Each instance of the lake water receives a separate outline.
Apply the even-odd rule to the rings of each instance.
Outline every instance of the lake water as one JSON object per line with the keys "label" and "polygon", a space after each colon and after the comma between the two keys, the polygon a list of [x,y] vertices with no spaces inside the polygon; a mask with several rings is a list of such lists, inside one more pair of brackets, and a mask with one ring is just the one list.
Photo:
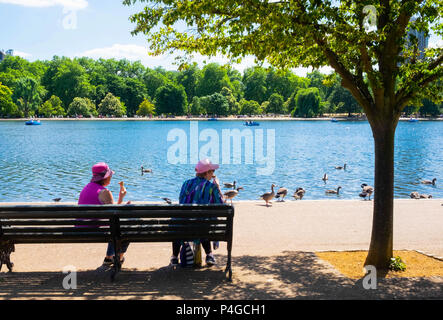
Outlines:
{"label": "lake water", "polygon": [[[80,191],[90,178],[93,163],[104,161],[116,172],[109,188],[117,198],[119,188],[117,181],[125,181],[128,193],[125,200],[142,201],[160,201],[163,196],[176,201],[183,181],[195,175],[193,160],[210,146],[209,155],[217,156],[221,167],[216,173],[222,183],[237,180],[237,185],[245,187],[234,200],[254,200],[269,190],[272,183],[289,188],[288,200],[298,186],[307,190],[305,199],[359,199],[360,186],[363,182],[373,186],[374,161],[372,133],[368,122],[290,121],[260,121],[260,127],[245,127],[242,121],[200,121],[192,123],[188,121],[43,121],[41,126],[25,126],[23,121],[0,121],[0,202],[33,201],[49,201],[59,196],[64,201],[77,201]],[[412,191],[429,194],[436,198],[443,198],[443,175],[443,121],[421,121],[416,123],[400,122],[396,134],[395,165],[395,198],[408,198]],[[241,148],[235,152],[233,139],[229,147],[223,137],[224,132],[234,132],[236,128],[254,139],[246,143],[243,138]],[[339,195],[326,195],[325,190],[338,187],[342,187]],[[423,185],[419,182],[423,179],[431,180],[437,178],[436,186]],[[149,173],[141,175],[141,165],[154,171]],[[336,170],[334,166],[342,166],[346,162],[347,170]],[[330,177],[326,184],[321,180],[325,172]],[[234,158],[241,153],[240,163],[233,164]],[[272,149],[276,153],[266,162],[266,156],[272,155]],[[259,157],[260,153],[265,157],[263,162]],[[198,135],[202,141],[196,145]]]}

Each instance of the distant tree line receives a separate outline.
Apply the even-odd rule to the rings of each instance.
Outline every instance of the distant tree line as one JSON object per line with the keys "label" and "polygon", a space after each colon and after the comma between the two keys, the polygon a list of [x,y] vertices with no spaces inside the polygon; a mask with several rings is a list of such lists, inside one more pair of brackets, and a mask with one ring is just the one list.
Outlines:
{"label": "distant tree line", "polygon": [[[201,69],[195,63],[179,71],[167,71],[160,67],[154,69],[146,68],[139,62],[130,62],[126,60],[55,57],[51,60],[30,62],[20,57],[11,56],[0,62],[0,117],[14,118],[35,116],[42,117],[74,116],[91,117],[101,116],[106,117],[169,115],[217,115],[221,116],[236,115],[274,115],[289,114],[294,117],[315,117],[333,113],[362,113],[362,109],[350,93],[340,85],[341,79],[336,73],[325,75],[317,71],[307,74],[307,77],[300,77],[290,71],[284,71],[256,66],[245,69],[243,74],[233,68],[213,63],[207,64]],[[405,109],[407,115],[418,112],[424,115],[436,116],[442,112],[442,105],[437,105],[425,99],[420,106],[411,106]]]}

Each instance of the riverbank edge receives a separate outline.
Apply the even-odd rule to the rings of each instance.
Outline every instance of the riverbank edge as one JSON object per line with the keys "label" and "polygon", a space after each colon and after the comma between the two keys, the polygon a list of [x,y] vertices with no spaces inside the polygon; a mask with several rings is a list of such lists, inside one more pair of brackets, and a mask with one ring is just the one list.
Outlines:
{"label": "riverbank edge", "polygon": [[[311,200],[287,200],[281,203],[296,203],[300,202],[307,203],[305,202],[312,203],[334,203],[338,205],[343,202],[348,203],[354,202],[359,203],[370,203],[373,201],[371,200],[341,199],[339,200],[327,199],[329,200],[323,199],[315,200],[309,199]],[[35,201],[31,202],[0,202],[0,206],[19,205],[68,205],[77,204],[77,202],[46,202],[42,201],[40,202]],[[396,201],[397,202],[413,202],[417,201],[426,202],[434,202],[443,201],[443,198],[433,198],[431,199],[394,199],[394,205]],[[234,208],[236,203],[247,204],[262,204],[265,202],[262,200],[239,200],[234,202]],[[131,204],[167,204],[163,201],[131,201]],[[279,201],[272,201],[275,203],[279,204]],[[179,204],[174,202],[173,202],[173,204]],[[229,204],[230,202],[226,203]]]}

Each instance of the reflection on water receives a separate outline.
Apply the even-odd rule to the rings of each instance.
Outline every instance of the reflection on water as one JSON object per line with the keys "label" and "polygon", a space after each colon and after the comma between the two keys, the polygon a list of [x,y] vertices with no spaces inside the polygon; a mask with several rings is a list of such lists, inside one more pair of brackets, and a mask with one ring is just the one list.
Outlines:
{"label": "reflection on water", "polygon": [[[83,186],[89,181],[91,167],[95,162],[106,161],[116,173],[109,189],[117,196],[119,180],[124,180],[128,191],[126,200],[141,201],[159,201],[163,197],[168,197],[176,201],[183,181],[194,176],[194,166],[190,164],[168,164],[167,150],[174,142],[167,142],[168,131],[181,128],[187,135],[188,160],[190,147],[190,123],[185,121],[46,121],[40,126],[25,126],[23,121],[0,122],[0,201],[48,201],[59,196],[64,201],[76,201]],[[254,200],[269,189],[272,183],[289,188],[290,196],[297,187],[303,187],[307,191],[304,199],[358,199],[361,183],[373,184],[373,143],[371,130],[367,122],[292,121],[261,121],[259,127],[244,127],[240,121],[202,121],[198,123],[199,132],[205,129],[215,129],[221,139],[223,129],[236,129],[263,130],[266,138],[266,129],[275,129],[275,169],[272,175],[260,176],[256,173],[257,164],[245,164],[244,154],[241,164],[223,164],[217,174],[221,182],[235,181],[244,188],[236,200]],[[395,170],[395,198],[408,198],[411,191],[430,194],[435,198],[443,198],[441,169],[443,165],[443,123],[436,121],[425,121],[417,123],[399,122],[396,135]],[[422,185],[419,180],[430,179],[437,177],[437,186]],[[325,189],[330,189],[342,186],[339,196],[325,194]],[[142,165],[154,171],[140,175]],[[344,164],[348,165],[346,171],[333,169]],[[326,172],[330,178],[326,184],[321,179]],[[201,140],[199,147],[207,143]],[[222,149],[221,145],[219,152],[221,161]],[[265,152],[267,147],[265,138],[264,144]]]}

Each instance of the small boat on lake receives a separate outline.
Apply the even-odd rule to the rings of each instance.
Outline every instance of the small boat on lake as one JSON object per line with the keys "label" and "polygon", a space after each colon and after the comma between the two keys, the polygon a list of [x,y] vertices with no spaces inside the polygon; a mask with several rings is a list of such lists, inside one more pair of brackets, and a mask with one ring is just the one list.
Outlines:
{"label": "small boat on lake", "polygon": [[407,121],[410,122],[418,122],[419,120],[415,118],[411,118]]}
{"label": "small boat on lake", "polygon": [[258,126],[261,125],[257,122],[253,121],[246,121],[244,124],[244,125],[249,126]]}
{"label": "small boat on lake", "polygon": [[333,119],[332,117],[331,122],[338,122],[338,120],[334,118]]}
{"label": "small boat on lake", "polygon": [[217,121],[217,118],[209,118],[208,121]]}
{"label": "small boat on lake", "polygon": [[27,121],[26,120],[25,125],[41,125],[41,124],[40,120],[37,120],[31,119]]}

